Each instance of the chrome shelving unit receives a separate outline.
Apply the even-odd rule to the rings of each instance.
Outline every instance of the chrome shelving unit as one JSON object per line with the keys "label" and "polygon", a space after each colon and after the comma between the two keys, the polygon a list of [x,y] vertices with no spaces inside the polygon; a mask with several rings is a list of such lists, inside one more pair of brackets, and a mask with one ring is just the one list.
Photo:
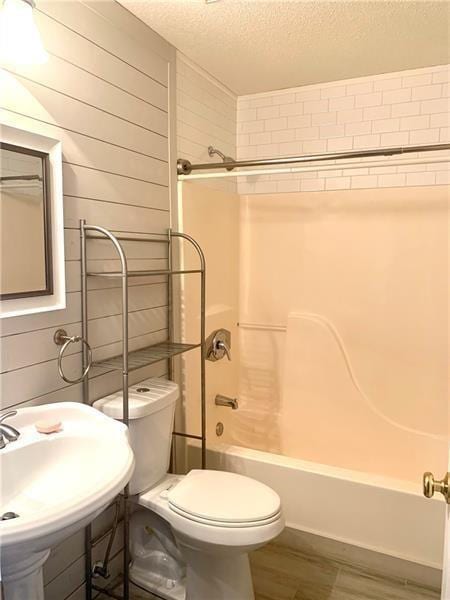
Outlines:
{"label": "chrome shelving unit", "polygon": [[[204,469],[206,465],[206,394],[205,367],[206,355],[205,344],[206,336],[205,323],[206,301],[206,266],[204,254],[199,244],[189,235],[168,230],[166,237],[159,237],[148,235],[117,235],[102,226],[87,224],[85,220],[80,220],[82,320],[82,338],[87,344],[83,344],[83,352],[82,356],[83,368],[88,370],[91,377],[114,371],[122,371],[123,421],[127,426],[129,422],[128,391],[129,383],[129,373],[137,369],[165,360],[169,362],[169,378],[172,378],[172,358],[199,347],[201,355],[200,367],[201,389],[201,435],[173,431],[173,435],[201,441],[201,465]],[[168,286],[168,337],[167,341],[129,352],[128,339],[128,323],[129,307],[128,298],[130,277],[167,276]],[[88,369],[89,364],[88,343],[88,277],[109,278],[121,279],[122,317],[122,350],[119,355],[92,363],[92,369]],[[200,341],[196,343],[180,343],[173,340],[173,276],[191,275],[200,274]],[[94,584],[92,580],[92,529],[90,524],[86,529],[85,542],[86,600],[92,600],[93,592],[99,592],[121,600],[129,600],[129,532],[130,502],[128,485],[122,492],[123,502],[123,541],[124,545],[123,576],[123,595],[108,591]],[[168,269],[159,270],[129,270],[122,242],[162,244],[167,246]],[[106,272],[90,272],[87,268],[87,250],[88,240],[109,240],[113,246],[120,261],[121,270]],[[195,249],[199,259],[199,269],[173,270],[173,242],[176,238],[186,241]],[[83,401],[90,405],[89,390],[89,377],[83,379]]]}

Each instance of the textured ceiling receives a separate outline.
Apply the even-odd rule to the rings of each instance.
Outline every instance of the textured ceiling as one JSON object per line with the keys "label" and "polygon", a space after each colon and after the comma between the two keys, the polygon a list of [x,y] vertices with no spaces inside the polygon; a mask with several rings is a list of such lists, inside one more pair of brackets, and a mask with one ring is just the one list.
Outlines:
{"label": "textured ceiling", "polygon": [[444,1],[377,0],[328,1],[312,0],[222,0],[206,4],[205,0],[120,0],[122,4],[186,55],[239,95],[447,63],[449,62],[449,22],[450,2]]}

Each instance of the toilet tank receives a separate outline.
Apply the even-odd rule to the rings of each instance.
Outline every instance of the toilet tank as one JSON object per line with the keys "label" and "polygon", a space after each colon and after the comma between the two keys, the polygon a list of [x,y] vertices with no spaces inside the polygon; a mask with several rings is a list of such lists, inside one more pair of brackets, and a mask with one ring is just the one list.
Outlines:
{"label": "toilet tank", "polygon": [[[169,466],[172,435],[176,402],[179,396],[179,389],[177,383],[159,378],[151,378],[129,388],[129,425],[130,443],[135,455],[135,470],[130,482],[130,494],[137,494],[149,489],[165,476]],[[116,419],[122,419],[123,411],[123,403],[122,392],[117,392],[95,402],[93,406],[107,415]]]}

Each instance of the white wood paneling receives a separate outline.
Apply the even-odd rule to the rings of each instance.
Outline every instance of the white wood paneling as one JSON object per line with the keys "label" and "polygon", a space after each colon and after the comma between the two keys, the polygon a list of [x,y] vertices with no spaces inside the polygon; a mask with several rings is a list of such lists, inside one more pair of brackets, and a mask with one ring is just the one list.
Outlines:
{"label": "white wood paneling", "polygon": [[[81,333],[80,254],[79,219],[104,226],[118,233],[151,234],[165,240],[170,221],[170,197],[174,174],[169,172],[169,152],[174,153],[174,118],[170,116],[175,104],[173,78],[175,59],[174,49],[115,1],[91,2],[76,0],[61,2],[41,0],[34,14],[49,56],[48,64],[37,67],[10,67],[0,71],[0,122],[55,138],[62,142],[63,156],[67,306],[64,310],[3,320],[0,324],[0,407],[24,406],[63,401],[82,401],[82,386],[64,384],[57,371],[57,348],[52,341],[55,328],[63,327],[72,335]],[[131,280],[129,328],[130,349],[135,349],[167,338],[167,282],[165,276]],[[92,277],[88,283],[89,337],[96,359],[119,354],[121,350],[121,304],[120,281]],[[81,600],[84,596],[84,558],[83,533],[79,532],[53,550],[45,568],[45,600]],[[131,269],[159,269],[167,266],[167,245],[124,243]],[[117,256],[110,243],[100,240],[89,240],[88,269],[101,271],[118,269]],[[121,387],[121,373],[96,371],[90,377],[90,402]],[[79,374],[81,367],[81,348],[78,344],[69,347],[64,363],[65,372],[72,377]],[[163,362],[130,373],[130,384],[152,376],[166,376],[167,365]],[[114,548],[113,569],[120,569],[121,541],[119,537]],[[99,518],[93,528],[104,528],[107,515]],[[104,552],[104,541],[94,552]]]}
{"label": "white wood paneling", "polygon": [[68,63],[80,68],[113,86],[125,91],[146,103],[167,111],[167,91],[166,86],[151,78],[127,63],[117,56],[113,55],[96,44],[91,42],[77,32],[66,27],[62,28],[57,21],[41,12],[38,7],[35,13],[35,19],[42,36],[46,42],[46,48],[53,56],[58,57]]}
{"label": "white wood paneling", "polygon": [[[207,73],[178,53],[177,58],[177,143],[180,156],[189,160],[194,163],[220,162],[220,158],[216,156],[211,159],[208,155],[208,146],[212,145],[226,155],[236,157],[236,125],[237,97]],[[236,191],[236,181],[233,177],[229,179],[208,180],[205,185],[227,191]]]}

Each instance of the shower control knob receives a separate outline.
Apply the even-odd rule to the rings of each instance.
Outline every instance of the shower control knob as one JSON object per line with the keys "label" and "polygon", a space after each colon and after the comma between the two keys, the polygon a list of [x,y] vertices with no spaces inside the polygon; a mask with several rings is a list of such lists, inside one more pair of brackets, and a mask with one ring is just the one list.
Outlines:
{"label": "shower control knob", "polygon": [[231,362],[231,335],[230,331],[224,329],[220,329],[212,332],[206,341],[206,359],[214,362],[223,359],[225,355]]}
{"label": "shower control knob", "polygon": [[450,492],[449,485],[450,473],[447,473],[442,480],[435,480],[434,475],[430,472],[425,472],[423,478],[423,490],[424,496],[428,498],[432,498],[436,492],[441,493],[444,497],[447,503],[450,504]]}

